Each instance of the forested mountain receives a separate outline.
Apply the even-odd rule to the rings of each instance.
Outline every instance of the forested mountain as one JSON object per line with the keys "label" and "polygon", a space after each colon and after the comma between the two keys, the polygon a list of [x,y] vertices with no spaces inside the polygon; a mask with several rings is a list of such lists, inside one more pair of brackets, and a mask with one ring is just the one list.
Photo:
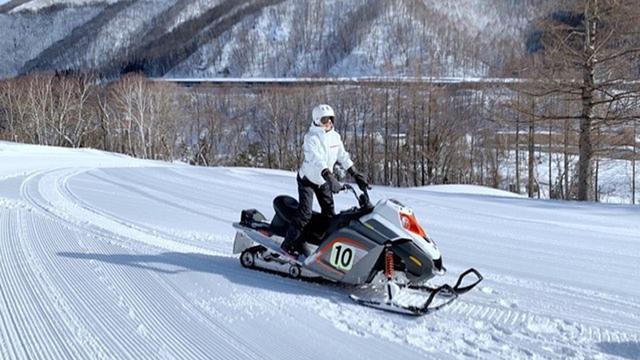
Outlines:
{"label": "forested mountain", "polygon": [[12,0],[0,5],[0,78],[37,71],[90,70],[113,76],[126,72],[142,70],[149,76],[159,77],[320,76],[430,75],[441,76],[493,76],[503,74],[510,59],[525,49],[530,19],[537,1],[473,0],[305,0],[128,0],[124,1],[70,0]]}

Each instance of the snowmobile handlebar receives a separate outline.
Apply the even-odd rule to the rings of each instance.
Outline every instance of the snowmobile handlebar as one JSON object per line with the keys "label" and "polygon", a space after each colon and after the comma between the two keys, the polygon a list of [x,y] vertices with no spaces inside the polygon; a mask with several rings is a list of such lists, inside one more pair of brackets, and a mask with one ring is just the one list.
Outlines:
{"label": "snowmobile handlebar", "polygon": [[361,208],[368,208],[372,207],[368,193],[367,189],[365,189],[359,196],[358,194],[354,187],[349,184],[343,184],[342,191],[350,191],[355,197],[359,204],[360,209]]}

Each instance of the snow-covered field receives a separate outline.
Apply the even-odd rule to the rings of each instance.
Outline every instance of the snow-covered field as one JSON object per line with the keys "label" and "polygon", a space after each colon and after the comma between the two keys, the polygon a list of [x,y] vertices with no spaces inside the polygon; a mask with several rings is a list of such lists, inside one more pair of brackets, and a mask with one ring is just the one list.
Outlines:
{"label": "snow-covered field", "polygon": [[[18,12],[27,10],[29,11],[36,12],[40,10],[51,6],[58,5],[79,6],[83,6],[90,5],[93,3],[113,3],[118,0],[62,0],[64,1],[56,0],[31,0],[13,9],[12,12]],[[0,4],[2,4],[1,0]]]}
{"label": "snow-covered field", "polygon": [[[391,196],[413,207],[422,223],[438,243],[451,274],[437,280],[451,282],[455,275],[471,265],[482,272],[486,280],[448,308],[418,319],[358,306],[350,301],[344,288],[294,280],[242,268],[231,250],[234,232],[231,226],[243,208],[256,208],[271,216],[271,198],[282,193],[296,195],[294,174],[288,172],[241,168],[204,168],[139,160],[92,150],[72,150],[0,142],[0,359],[132,358],[265,359],[418,359],[478,358],[493,359],[640,358],[640,207],[531,200],[477,187],[463,186],[405,189],[374,187],[373,200]],[[346,193],[337,196],[337,208],[353,206],[353,199]]]}

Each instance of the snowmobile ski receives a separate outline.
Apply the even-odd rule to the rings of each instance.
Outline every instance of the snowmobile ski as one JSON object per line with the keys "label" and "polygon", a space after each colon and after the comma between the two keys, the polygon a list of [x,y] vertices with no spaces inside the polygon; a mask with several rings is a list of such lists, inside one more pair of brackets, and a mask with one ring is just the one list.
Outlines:
{"label": "snowmobile ski", "polygon": [[[399,285],[388,279],[384,281],[377,280],[383,286],[377,286],[370,284],[364,285],[362,289],[371,289],[372,291],[368,294],[351,294],[350,298],[359,304],[387,311],[411,315],[421,316],[438,310],[452,303],[458,296],[467,292],[476,286],[483,278],[477,270],[471,268],[462,273],[453,287],[447,284],[436,287],[408,285]],[[470,274],[474,274],[478,278],[474,282],[463,287],[460,286],[464,278]]]}

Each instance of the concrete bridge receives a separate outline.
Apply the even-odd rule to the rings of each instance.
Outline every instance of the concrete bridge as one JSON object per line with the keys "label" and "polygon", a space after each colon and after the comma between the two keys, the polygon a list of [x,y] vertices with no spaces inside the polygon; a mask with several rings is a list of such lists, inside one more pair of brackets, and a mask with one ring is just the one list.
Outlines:
{"label": "concrete bridge", "polygon": [[468,77],[312,77],[290,78],[274,78],[259,77],[255,78],[153,78],[154,81],[174,83],[186,87],[198,87],[211,88],[234,87],[252,88],[273,87],[328,86],[334,85],[357,86],[365,86],[378,88],[391,87],[404,87],[408,86],[429,87],[449,88],[453,90],[508,87],[535,82],[536,80],[513,78],[490,78]]}
{"label": "concrete bridge", "polygon": [[[417,87],[430,88],[436,87],[453,91],[485,89],[498,89],[502,88],[515,89],[519,87],[531,85],[545,85],[549,88],[558,87],[567,88],[567,82],[563,80],[561,84],[553,80],[543,79],[481,77],[314,77],[280,78],[257,77],[253,78],[152,78],[153,81],[172,83],[191,88],[243,88],[249,90],[258,90],[262,88],[285,87],[294,87],[343,86],[355,86],[377,88]],[[640,92],[640,80],[615,80],[596,84],[596,87],[603,86],[613,93],[626,92]],[[580,81],[574,80],[575,87],[580,88]]]}

